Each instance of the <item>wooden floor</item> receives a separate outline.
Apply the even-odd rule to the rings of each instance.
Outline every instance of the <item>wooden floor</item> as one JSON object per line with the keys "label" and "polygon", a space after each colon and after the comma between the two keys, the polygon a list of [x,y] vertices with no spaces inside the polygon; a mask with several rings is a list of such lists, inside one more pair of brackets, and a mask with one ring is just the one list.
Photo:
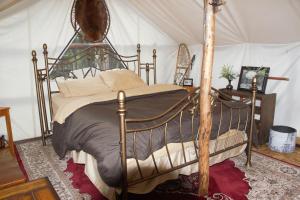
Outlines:
{"label": "wooden floor", "polygon": [[[270,150],[267,145],[262,145],[257,148],[253,147],[253,151],[258,152],[260,153],[276,159],[292,164],[297,166],[300,167],[300,146],[297,145],[297,146],[294,152],[292,153],[280,153]],[[300,140],[300,138],[297,138],[297,144],[299,144]]]}
{"label": "wooden floor", "polygon": [[17,161],[11,154],[8,148],[4,149],[0,149],[0,190],[6,187],[9,187],[17,184],[24,183],[26,180],[26,178],[20,169]]}

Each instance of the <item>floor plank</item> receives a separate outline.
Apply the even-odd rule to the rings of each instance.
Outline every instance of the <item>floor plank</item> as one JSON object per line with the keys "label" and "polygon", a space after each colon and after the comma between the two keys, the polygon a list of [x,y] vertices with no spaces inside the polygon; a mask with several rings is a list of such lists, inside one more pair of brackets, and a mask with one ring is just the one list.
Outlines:
{"label": "floor plank", "polygon": [[268,156],[285,162],[290,164],[295,165],[300,167],[300,147],[297,146],[295,149],[296,150],[292,153],[281,153],[273,151],[265,144],[258,147],[257,148],[253,147],[253,151],[263,154]]}
{"label": "floor plank", "polygon": [[14,185],[25,182],[26,180],[26,178],[20,169],[16,159],[13,157],[12,156],[7,148],[5,149],[1,149],[0,152],[0,189]]}

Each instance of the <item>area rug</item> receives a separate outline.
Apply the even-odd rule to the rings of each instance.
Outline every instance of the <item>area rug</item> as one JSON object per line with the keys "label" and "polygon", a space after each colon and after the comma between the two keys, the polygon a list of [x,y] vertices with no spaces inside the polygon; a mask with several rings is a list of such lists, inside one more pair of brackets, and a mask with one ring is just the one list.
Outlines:
{"label": "area rug", "polygon": [[[236,168],[234,162],[229,160],[223,162],[210,167],[210,175],[209,196],[208,194],[209,199],[232,199],[245,200],[247,199],[245,194],[248,193],[250,188],[248,182],[244,181],[245,177],[244,172],[243,172]],[[208,199],[203,197],[201,198],[197,197],[198,185],[198,174],[196,173],[189,176],[180,175],[179,179],[167,181],[166,183],[160,185],[152,192],[148,194],[139,195],[133,194],[129,194],[129,199],[136,200],[150,200],[154,199],[175,200],[181,200],[186,199],[195,200]],[[79,189],[81,193],[86,193],[90,194],[93,199],[103,200],[106,198],[103,197],[89,180],[87,176],[84,173],[84,165],[74,163],[71,158],[68,162],[67,169],[64,171],[73,174],[71,179],[74,187]]]}
{"label": "area rug", "polygon": [[252,167],[248,169],[245,168],[246,156],[242,155],[235,157],[230,160],[233,160],[238,168],[245,172],[248,179],[250,183],[251,189],[248,195],[248,199],[252,200],[300,200],[300,168],[296,166],[271,158],[255,152],[252,152]]}
{"label": "area rug", "polygon": [[[73,163],[68,156],[60,160],[52,148],[51,144],[43,147],[40,141],[32,141],[16,145],[26,171],[30,180],[36,179],[42,177],[48,176],[51,182],[61,199],[92,199],[93,195],[96,199],[105,199],[101,196],[94,196],[99,195],[98,191],[91,191],[91,187],[85,183],[86,179],[83,175],[82,171],[83,167]],[[244,169],[245,155],[241,155],[232,159],[237,167],[246,173],[246,177],[248,177],[252,188],[248,195],[248,199],[300,199],[300,176],[299,168],[289,165],[253,152],[253,160],[252,158],[253,167],[249,170]],[[182,176],[177,182],[171,184],[173,188],[167,185],[171,183],[164,184],[155,189],[151,196],[147,195],[139,195],[129,196],[133,199],[170,199],[174,200],[179,199],[198,199],[194,194],[197,187],[196,181],[197,177],[193,176],[186,177]],[[206,199],[234,199],[225,193],[211,192],[211,196]],[[227,170],[223,170],[215,173],[216,174],[226,176]],[[215,188],[225,188],[221,182],[216,184]],[[240,191],[232,190],[240,195]],[[231,184],[225,185],[232,189]],[[65,170],[73,166],[72,170]],[[227,160],[228,164],[233,162]],[[234,198],[239,200],[241,198]],[[74,188],[80,188],[80,190]]]}

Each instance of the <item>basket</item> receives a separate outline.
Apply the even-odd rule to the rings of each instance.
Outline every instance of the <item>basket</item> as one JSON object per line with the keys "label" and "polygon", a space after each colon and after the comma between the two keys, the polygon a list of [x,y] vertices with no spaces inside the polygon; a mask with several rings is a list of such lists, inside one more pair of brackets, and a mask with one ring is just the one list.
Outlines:
{"label": "basket", "polygon": [[268,146],[269,146],[270,149],[277,152],[286,153],[291,153],[295,150],[296,138],[297,133],[296,129],[291,127],[285,126],[273,126],[270,131],[269,142]]}

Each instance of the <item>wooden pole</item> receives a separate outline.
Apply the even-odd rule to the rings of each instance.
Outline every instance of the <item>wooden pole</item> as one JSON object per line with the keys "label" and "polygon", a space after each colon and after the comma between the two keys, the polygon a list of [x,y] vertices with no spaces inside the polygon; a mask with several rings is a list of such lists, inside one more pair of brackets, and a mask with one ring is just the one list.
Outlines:
{"label": "wooden pole", "polygon": [[218,5],[219,7],[218,1],[204,0],[204,35],[203,56],[201,72],[200,91],[200,129],[198,130],[199,158],[199,189],[198,193],[200,196],[204,196],[208,194],[209,178],[209,143],[211,131],[212,124],[211,109],[210,94],[211,88],[212,70],[214,55],[215,31],[215,10]]}
{"label": "wooden pole", "polygon": [[289,81],[289,78],[285,77],[278,77],[268,76],[267,78],[270,80],[278,80]]}

